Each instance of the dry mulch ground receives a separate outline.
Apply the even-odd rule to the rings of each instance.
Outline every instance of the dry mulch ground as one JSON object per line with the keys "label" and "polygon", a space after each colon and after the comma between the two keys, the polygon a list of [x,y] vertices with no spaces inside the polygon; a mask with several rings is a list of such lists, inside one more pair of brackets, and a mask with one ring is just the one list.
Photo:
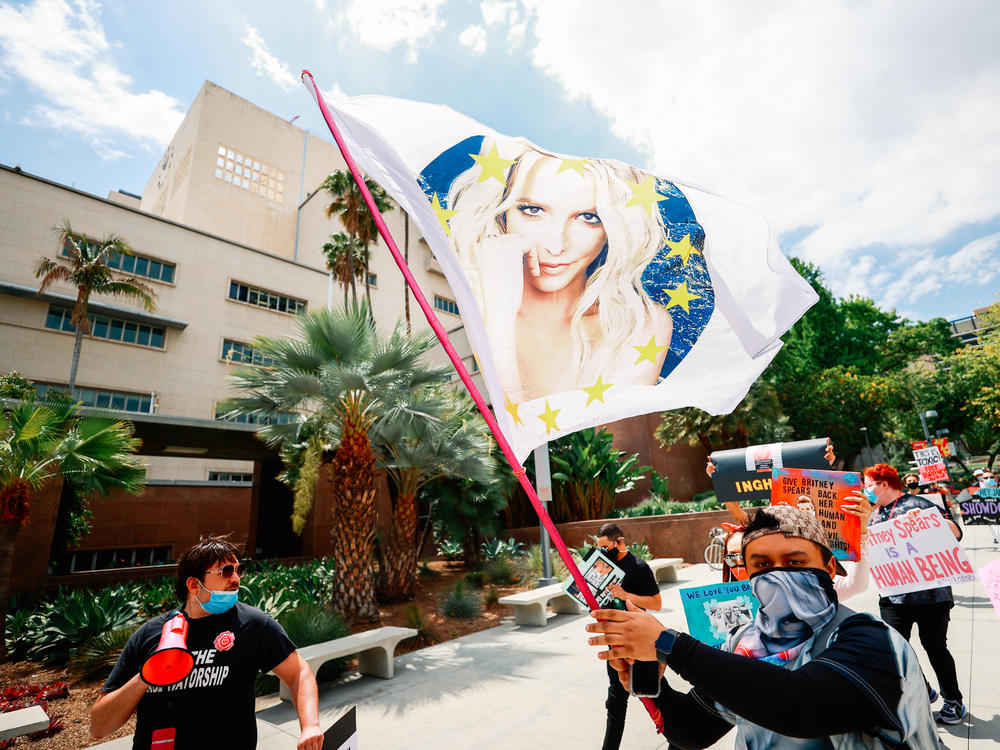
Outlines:
{"label": "dry mulch ground", "polygon": [[[68,697],[49,700],[49,715],[57,714],[62,717],[65,728],[52,736],[33,741],[25,737],[17,739],[13,746],[16,750],[75,750],[132,734],[134,730],[134,716],[114,734],[99,741],[91,739],[89,732],[89,708],[96,699],[103,681],[75,682],[67,674],[65,669],[52,669],[33,662],[0,663],[0,688],[20,683],[48,683],[68,680],[70,688]],[[512,616],[512,609],[499,605],[484,608],[480,617],[466,620],[445,617],[438,612],[438,604],[441,598],[467,570],[459,564],[433,560],[429,565],[438,575],[418,575],[415,594],[412,602],[384,605],[380,609],[380,622],[359,629],[381,625],[407,626],[405,610],[409,604],[415,603],[422,613],[436,644],[495,626],[505,617]],[[396,654],[407,653],[431,644],[404,642],[397,648]],[[499,597],[520,590],[523,586],[496,586]]]}

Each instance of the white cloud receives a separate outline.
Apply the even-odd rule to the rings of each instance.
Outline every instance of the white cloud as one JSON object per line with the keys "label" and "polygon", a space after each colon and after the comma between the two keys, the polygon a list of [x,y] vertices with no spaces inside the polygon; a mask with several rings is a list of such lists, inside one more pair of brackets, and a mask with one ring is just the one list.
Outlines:
{"label": "white cloud", "polygon": [[480,4],[481,13],[485,23],[489,26],[501,24],[510,24],[514,23],[518,20],[520,13],[516,0],[486,0]]}
{"label": "white cloud", "polygon": [[476,25],[472,25],[463,30],[458,37],[459,42],[470,50],[473,55],[482,55],[486,50],[487,44],[486,29],[482,26]]}
{"label": "white cloud", "polygon": [[412,63],[416,62],[419,48],[428,42],[434,33],[444,27],[445,23],[438,15],[446,0],[347,0],[339,18],[356,40],[377,49],[388,50],[402,44],[407,48],[407,60]]}
{"label": "white cloud", "polygon": [[[927,248],[963,226],[995,217],[1000,186],[1000,140],[995,135],[1000,116],[1000,56],[995,55],[995,41],[1000,31],[1000,5],[988,0],[964,0],[954,3],[794,3],[607,3],[560,0],[524,0],[522,11],[533,26],[532,63],[560,83],[569,98],[587,101],[608,118],[614,133],[646,154],[649,168],[713,188],[764,213],[779,233],[810,226],[797,245],[785,249],[827,267],[865,254],[884,255],[870,246]],[[500,24],[513,13],[505,3],[484,3]]]}
{"label": "white cloud", "polygon": [[20,79],[41,94],[45,101],[28,112],[28,118],[37,125],[80,133],[103,158],[110,159],[128,155],[118,148],[122,135],[160,147],[169,142],[184,116],[180,101],[154,88],[143,92],[133,92],[134,80],[120,69],[101,24],[97,6],[86,0],[70,3],[63,0],[36,0],[25,5],[0,4],[0,65],[10,76]]}
{"label": "white cloud", "polygon": [[297,88],[299,82],[286,63],[282,62],[271,53],[266,43],[255,28],[247,25],[243,41],[253,52],[251,63],[258,76],[265,77],[269,79],[287,92],[291,91]]}

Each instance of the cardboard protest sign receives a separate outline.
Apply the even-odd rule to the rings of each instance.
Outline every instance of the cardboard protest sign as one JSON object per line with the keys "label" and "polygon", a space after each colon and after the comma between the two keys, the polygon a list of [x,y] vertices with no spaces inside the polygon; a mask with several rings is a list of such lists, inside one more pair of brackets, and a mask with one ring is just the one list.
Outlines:
{"label": "cardboard protest sign", "polygon": [[1000,487],[981,487],[971,494],[964,490],[958,497],[958,503],[961,510],[963,525],[1000,525]]}
{"label": "cardboard protest sign", "polygon": [[[615,596],[607,589],[612,585],[620,583],[624,577],[624,571],[613,562],[598,549],[594,549],[581,563],[579,567],[581,573],[587,582],[599,605],[603,608],[613,607]],[[587,601],[574,581],[571,577],[562,583],[562,589],[586,607]]]}
{"label": "cardboard protest sign", "polygon": [[999,618],[1000,616],[1000,559],[996,559],[979,570],[978,573],[988,596]]}
{"label": "cardboard protest sign", "polygon": [[913,454],[919,474],[919,480],[922,485],[934,482],[949,481],[949,475],[938,446],[930,446],[914,450]]}
{"label": "cardboard protest sign", "polygon": [[850,505],[858,501],[851,494],[863,492],[863,480],[859,472],[842,472],[807,469],[775,468],[772,473],[771,505],[784,504],[811,510],[817,517],[829,537],[831,552],[840,560],[856,561],[860,559],[860,518],[843,512],[841,506],[846,503]]}
{"label": "cardboard protest sign", "polygon": [[826,469],[830,466],[824,457],[829,441],[826,437],[820,439],[765,445],[751,446],[744,448],[713,452],[709,457],[717,469],[712,476],[713,486],[719,502],[759,500],[769,499],[771,491],[772,469],[785,467]]}
{"label": "cardboard protest sign", "polygon": [[947,507],[940,493],[928,493],[926,494],[918,494],[917,496],[928,500],[947,512]]}
{"label": "cardboard protest sign", "polygon": [[[952,455],[947,436],[946,437],[934,438],[931,444],[939,448],[941,455],[945,458],[951,457]],[[911,445],[914,450],[928,447],[928,444],[926,440],[920,440],[918,441],[912,441]]]}
{"label": "cardboard protest sign", "polygon": [[936,509],[924,509],[915,518],[901,516],[882,523],[871,525],[868,530],[868,552],[871,576],[881,595],[886,596],[965,583],[976,579],[968,557],[955,538],[946,521]]}
{"label": "cardboard protest sign", "polygon": [[718,647],[722,645],[731,631],[753,621],[760,603],[754,596],[749,581],[732,582],[680,589],[680,595],[690,635],[711,646]]}

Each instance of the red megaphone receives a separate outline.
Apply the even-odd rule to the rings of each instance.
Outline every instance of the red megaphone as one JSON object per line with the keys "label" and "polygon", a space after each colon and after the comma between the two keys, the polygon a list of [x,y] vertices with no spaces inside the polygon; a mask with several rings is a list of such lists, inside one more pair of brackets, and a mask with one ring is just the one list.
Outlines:
{"label": "red megaphone", "polygon": [[194,665],[194,657],[185,644],[188,630],[188,621],[181,612],[164,623],[159,644],[156,650],[143,664],[140,671],[141,678],[149,685],[159,687],[171,685],[181,681],[190,674]]}

